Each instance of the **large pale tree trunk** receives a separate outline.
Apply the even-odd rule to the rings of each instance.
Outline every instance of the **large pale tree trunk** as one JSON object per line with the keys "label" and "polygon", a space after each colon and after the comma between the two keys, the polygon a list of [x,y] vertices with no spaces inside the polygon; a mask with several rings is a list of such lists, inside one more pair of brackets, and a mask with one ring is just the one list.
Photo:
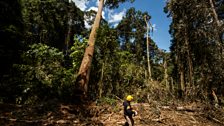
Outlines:
{"label": "large pale tree trunk", "polygon": [[88,88],[89,76],[90,74],[91,64],[93,56],[95,43],[97,32],[98,27],[99,29],[101,18],[104,2],[104,0],[99,0],[99,2],[97,14],[95,18],[94,24],[93,24],[89,38],[88,42],[88,46],[85,51],[84,55],[79,71],[78,76],[76,80],[76,86],[81,90],[84,95],[86,95]]}

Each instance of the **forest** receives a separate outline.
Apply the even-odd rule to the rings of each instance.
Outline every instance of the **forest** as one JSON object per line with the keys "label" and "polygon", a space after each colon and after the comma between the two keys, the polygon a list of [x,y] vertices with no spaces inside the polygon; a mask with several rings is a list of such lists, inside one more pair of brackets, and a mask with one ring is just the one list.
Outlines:
{"label": "forest", "polygon": [[112,10],[117,8],[124,3],[142,2],[138,0],[98,0],[98,10],[83,11],[71,0],[0,0],[0,57],[1,61],[0,70],[0,126],[27,126],[31,125],[46,126],[119,126],[124,124],[123,109],[122,103],[128,94],[133,96],[133,107],[138,111],[138,115],[133,117],[137,126],[209,126],[224,126],[224,28],[224,0],[167,0],[163,10],[167,17],[172,20],[168,30],[171,37],[169,51],[159,48],[157,44],[151,37],[154,31],[151,22],[153,18],[149,12],[138,10],[134,7],[129,8],[118,24],[114,27],[101,15],[104,8]]}

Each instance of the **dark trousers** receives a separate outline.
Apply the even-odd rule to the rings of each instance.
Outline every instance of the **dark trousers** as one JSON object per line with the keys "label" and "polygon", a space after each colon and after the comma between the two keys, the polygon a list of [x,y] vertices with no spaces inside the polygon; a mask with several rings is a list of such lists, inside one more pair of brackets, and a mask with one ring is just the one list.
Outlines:
{"label": "dark trousers", "polygon": [[125,126],[134,126],[134,121],[132,117],[133,116],[130,116],[124,115],[125,119],[126,119]]}

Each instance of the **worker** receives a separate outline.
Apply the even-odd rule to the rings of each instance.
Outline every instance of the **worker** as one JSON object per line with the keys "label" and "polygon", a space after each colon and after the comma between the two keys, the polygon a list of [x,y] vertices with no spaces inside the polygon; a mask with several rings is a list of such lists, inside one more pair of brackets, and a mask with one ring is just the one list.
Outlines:
{"label": "worker", "polygon": [[124,116],[126,120],[125,125],[126,126],[134,126],[134,123],[133,116],[136,116],[137,115],[137,111],[134,110],[131,106],[131,102],[133,99],[134,98],[130,95],[129,95],[125,98],[127,99],[123,102],[124,112]]}

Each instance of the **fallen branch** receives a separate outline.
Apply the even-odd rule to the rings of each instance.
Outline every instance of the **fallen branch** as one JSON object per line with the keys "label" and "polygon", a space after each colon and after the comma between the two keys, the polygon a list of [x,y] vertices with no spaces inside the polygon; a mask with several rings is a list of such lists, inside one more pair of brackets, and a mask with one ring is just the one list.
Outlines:
{"label": "fallen branch", "polygon": [[123,102],[123,100],[117,96],[116,95],[112,95],[114,96],[119,100],[122,102]]}
{"label": "fallen branch", "polygon": [[161,106],[160,109],[165,110],[170,110],[171,112],[172,108],[169,106]]}
{"label": "fallen branch", "polygon": [[5,119],[3,120],[14,122],[18,122],[31,123],[39,123],[46,122],[46,120],[25,120],[12,118],[4,117],[0,117],[0,119]]}
{"label": "fallen branch", "polygon": [[186,107],[180,106],[181,107],[176,107],[176,108],[177,111],[181,111],[194,112],[202,110],[200,109],[190,107]]}
{"label": "fallen branch", "polygon": [[224,123],[217,119],[212,117],[209,115],[208,114],[208,118],[212,120],[217,123],[224,125]]}
{"label": "fallen branch", "polygon": [[115,112],[112,113],[106,117],[103,121],[106,121],[109,117],[109,121],[111,117],[114,113]]}
{"label": "fallen branch", "polygon": [[193,120],[190,121],[193,123],[197,123],[197,120],[192,116],[189,117]]}
{"label": "fallen branch", "polygon": [[140,119],[142,118],[138,119],[146,124],[150,124],[150,122],[149,122],[144,119]]}
{"label": "fallen branch", "polygon": [[147,98],[148,104],[150,104],[150,97],[148,93]]}
{"label": "fallen branch", "polygon": [[[147,118],[147,120],[149,120],[155,122],[166,124],[166,123],[162,121],[169,118],[163,118],[151,119]],[[140,118],[138,119],[146,124],[150,124],[150,122],[146,121],[146,118],[142,118],[144,119]]]}

